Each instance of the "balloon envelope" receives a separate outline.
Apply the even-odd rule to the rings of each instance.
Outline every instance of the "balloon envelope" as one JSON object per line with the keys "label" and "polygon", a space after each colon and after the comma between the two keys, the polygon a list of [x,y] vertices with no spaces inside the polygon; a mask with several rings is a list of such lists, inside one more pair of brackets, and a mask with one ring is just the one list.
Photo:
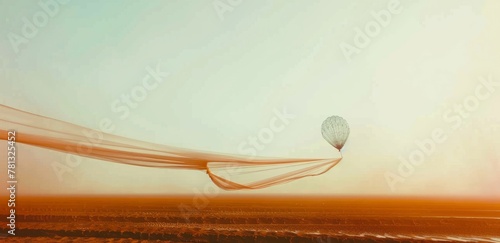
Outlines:
{"label": "balloon envelope", "polygon": [[344,145],[349,135],[350,130],[346,120],[341,117],[337,116],[331,116],[326,119],[322,124],[322,135],[325,140],[340,151]]}

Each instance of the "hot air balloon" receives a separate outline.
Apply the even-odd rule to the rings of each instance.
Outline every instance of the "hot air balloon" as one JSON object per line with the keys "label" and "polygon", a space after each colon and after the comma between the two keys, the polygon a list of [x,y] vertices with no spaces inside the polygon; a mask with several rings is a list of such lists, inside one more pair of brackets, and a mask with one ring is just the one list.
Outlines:
{"label": "hot air balloon", "polygon": [[322,135],[325,140],[340,151],[343,147],[349,135],[350,130],[346,120],[341,117],[337,116],[331,116],[326,119],[322,124]]}

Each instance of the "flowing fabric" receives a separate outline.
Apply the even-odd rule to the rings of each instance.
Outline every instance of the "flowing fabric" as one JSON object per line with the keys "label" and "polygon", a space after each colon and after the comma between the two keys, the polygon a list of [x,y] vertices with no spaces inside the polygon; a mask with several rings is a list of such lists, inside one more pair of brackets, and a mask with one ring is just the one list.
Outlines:
{"label": "flowing fabric", "polygon": [[205,171],[213,182],[219,187],[226,190],[257,189],[288,182],[309,176],[321,175],[340,162],[342,158],[326,159],[288,159],[259,157],[251,158],[235,155],[206,152],[156,144],[122,137],[110,134],[62,121],[19,110],[8,106],[0,105],[0,140],[7,140],[8,131],[16,130],[16,142],[43,148],[116,163],[149,167],[198,170]]}

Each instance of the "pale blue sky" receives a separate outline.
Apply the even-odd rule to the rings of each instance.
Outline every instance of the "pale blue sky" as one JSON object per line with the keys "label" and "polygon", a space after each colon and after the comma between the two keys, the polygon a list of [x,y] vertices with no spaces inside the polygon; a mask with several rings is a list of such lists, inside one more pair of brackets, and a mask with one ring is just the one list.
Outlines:
{"label": "pale blue sky", "polygon": [[[283,157],[329,157],[338,155],[321,137],[320,124],[329,115],[342,115],[350,124],[352,132],[344,151],[345,159],[327,174],[257,191],[232,193],[286,193],[422,195],[500,195],[497,187],[499,167],[495,126],[500,118],[495,110],[499,103],[498,93],[493,93],[467,121],[468,126],[455,132],[442,117],[446,111],[469,96],[479,84],[478,77],[491,75],[500,81],[498,46],[499,1],[404,1],[400,3],[387,1],[242,1],[234,6],[221,0],[231,10],[219,15],[212,1],[70,1],[58,9],[27,43],[12,44],[12,33],[23,36],[24,17],[31,21],[43,10],[38,1],[1,1],[0,16],[0,55],[1,78],[0,103],[97,129],[102,119],[109,118],[116,127],[114,134],[164,144],[218,152],[239,153],[238,147],[268,125],[277,110],[286,109],[296,117],[257,155]],[[23,147],[20,171],[38,171],[23,182],[27,193],[173,193],[190,194],[212,182],[204,173],[188,171],[169,171],[125,166],[87,159],[59,179],[51,166],[55,163],[66,163],[64,154]],[[449,136],[448,140],[393,191],[385,178],[386,172],[397,172],[401,157],[407,157],[415,148],[414,141],[429,137],[434,128],[443,128]],[[123,118],[111,107],[124,94],[130,94],[159,63],[162,71],[170,74]],[[387,25],[371,38],[368,45],[347,58],[340,47],[342,43],[355,47],[356,28],[364,29],[376,20],[372,12],[388,11],[392,3],[401,13],[392,13]],[[473,145],[471,135],[488,145]],[[472,148],[468,154],[457,153],[460,147]]]}

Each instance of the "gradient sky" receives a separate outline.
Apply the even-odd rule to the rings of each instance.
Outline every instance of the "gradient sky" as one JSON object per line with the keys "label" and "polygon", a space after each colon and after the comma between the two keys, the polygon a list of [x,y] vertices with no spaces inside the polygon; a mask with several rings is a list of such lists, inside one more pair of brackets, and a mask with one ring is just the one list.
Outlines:
{"label": "gradient sky", "polygon": [[[263,156],[286,157],[330,157],[339,155],[321,136],[320,125],[327,116],[340,115],[350,123],[351,131],[342,162],[326,174],[260,190],[217,193],[234,195],[253,194],[393,195],[435,195],[500,197],[500,113],[500,87],[478,88],[490,97],[479,100],[476,93],[482,77],[500,83],[500,32],[500,1],[400,1],[399,13],[392,13],[390,21],[371,37],[369,43],[347,58],[341,47],[347,45],[355,46],[356,31],[376,22],[372,12],[387,11],[392,1],[283,1],[244,0],[232,7],[226,0],[214,1],[229,10],[220,14],[212,1],[151,1],[72,1],[53,9],[54,13],[27,41],[18,45],[11,41],[13,34],[23,36],[24,17],[31,22],[43,10],[38,1],[0,1],[0,83],[0,103],[46,116],[97,129],[101,120],[110,119],[115,127],[113,134],[174,146],[238,154],[242,143],[268,126],[276,111],[285,109],[296,117],[256,154]],[[53,165],[68,163],[66,154],[19,145],[18,173],[20,186],[19,194],[194,194],[213,184],[204,172],[142,168],[82,158],[80,163],[58,177]],[[148,74],[148,68],[156,69],[158,65],[168,76],[126,115],[113,109],[113,104],[124,94],[131,94]],[[435,129],[441,130],[446,137],[422,163],[391,187],[386,178],[388,174],[400,176],[399,167],[418,147],[415,142],[431,138]],[[459,117],[454,106],[475,100],[479,101],[467,117]],[[6,165],[0,167],[0,174],[5,175]],[[5,151],[0,148],[0,156],[5,157]]]}

